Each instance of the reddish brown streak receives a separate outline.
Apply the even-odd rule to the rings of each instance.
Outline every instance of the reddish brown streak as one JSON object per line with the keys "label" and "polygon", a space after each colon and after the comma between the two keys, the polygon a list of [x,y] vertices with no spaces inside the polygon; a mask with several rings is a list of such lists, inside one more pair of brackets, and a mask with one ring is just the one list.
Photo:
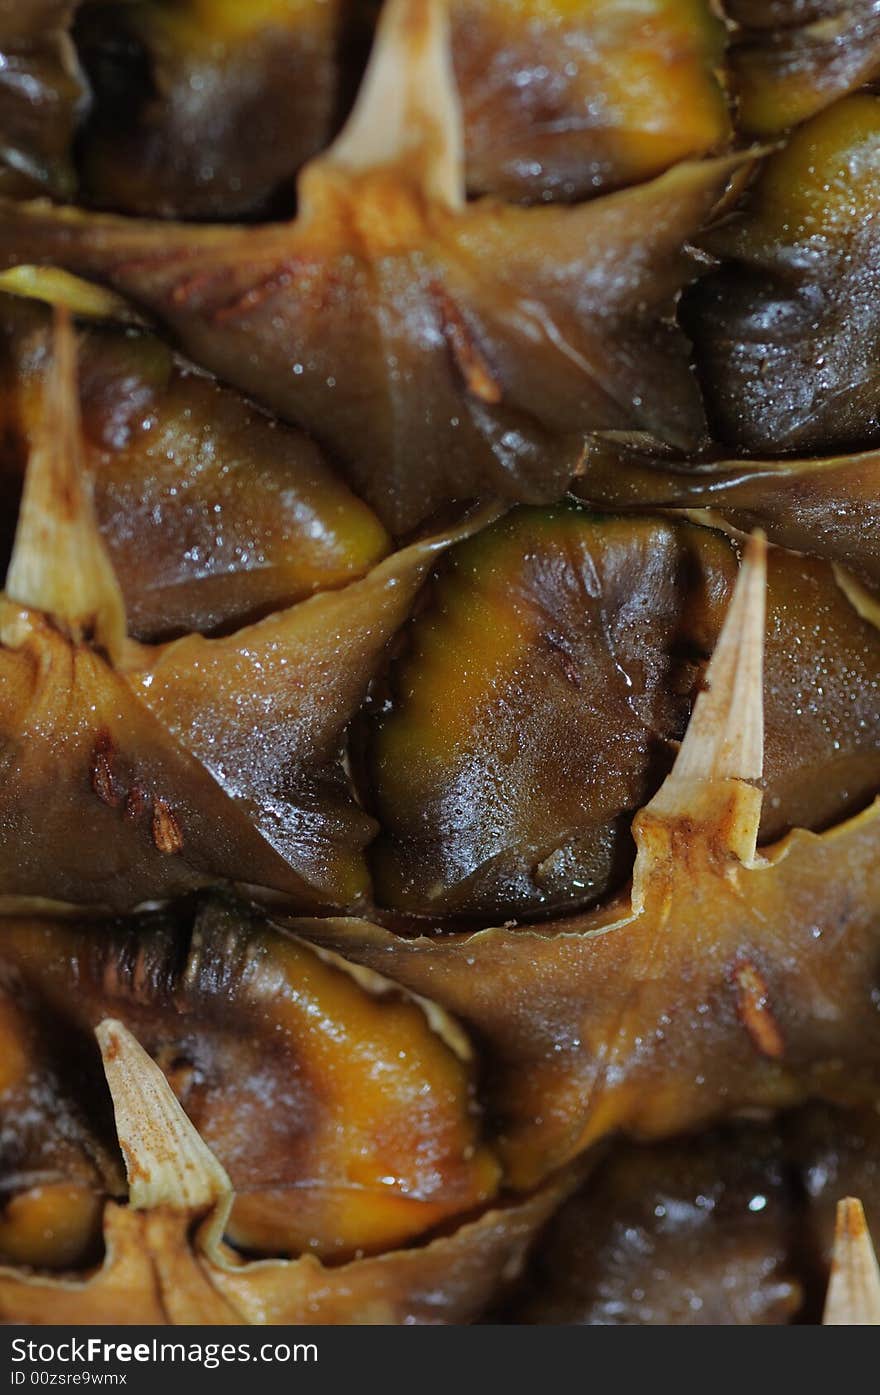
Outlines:
{"label": "reddish brown streak", "polygon": [[[269,273],[243,293],[214,310],[211,316],[213,322],[222,325],[243,315],[265,303],[271,296],[287,287],[298,274],[306,274],[317,269],[315,263],[304,258],[291,257],[277,263]],[[325,283],[331,282],[331,278],[324,271],[323,278]]]}
{"label": "reddish brown streak", "polygon": [[115,749],[109,733],[102,729],[96,736],[90,775],[91,787],[98,798],[110,807],[118,807],[122,802],[122,794],[115,772]]}
{"label": "reddish brown streak", "polygon": [[179,821],[171,807],[163,800],[157,797],[154,801],[151,829],[153,841],[158,851],[168,855],[175,855],[183,849],[184,840]]}
{"label": "reddish brown streak", "polygon": [[480,349],[470,328],[455,303],[440,285],[432,282],[430,290],[439,312],[443,334],[458,369],[469,392],[480,400],[490,405],[496,405],[502,400],[502,389]]}
{"label": "reddish brown streak", "polygon": [[738,1014],[754,1044],[761,1053],[772,1059],[779,1059],[784,1055],[785,1045],[781,1031],[772,1011],[767,983],[762,974],[751,961],[741,960],[732,969],[732,978],[736,991]]}
{"label": "reddish brown streak", "polygon": [[175,306],[183,306],[202,291],[212,288],[225,275],[225,270],[213,270],[195,273],[179,281],[172,289],[170,293],[170,301]]}

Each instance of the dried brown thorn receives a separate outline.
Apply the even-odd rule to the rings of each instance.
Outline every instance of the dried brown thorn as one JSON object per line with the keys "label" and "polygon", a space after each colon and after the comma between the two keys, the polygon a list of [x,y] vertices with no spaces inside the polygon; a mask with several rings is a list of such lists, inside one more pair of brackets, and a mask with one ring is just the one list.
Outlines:
{"label": "dried brown thorn", "polygon": [[823,1318],[823,1325],[880,1325],[880,1272],[861,1201],[847,1196],[838,1203],[831,1272]]}

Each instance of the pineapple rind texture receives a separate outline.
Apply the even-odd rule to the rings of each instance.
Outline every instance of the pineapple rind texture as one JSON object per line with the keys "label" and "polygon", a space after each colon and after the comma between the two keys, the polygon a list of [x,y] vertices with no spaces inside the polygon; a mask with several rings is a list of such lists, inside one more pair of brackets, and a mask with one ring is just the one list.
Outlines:
{"label": "pineapple rind texture", "polygon": [[300,0],[62,3],[31,0],[0,18],[0,553],[0,1320],[9,1322],[878,1324],[880,1281],[870,1232],[880,1229],[880,585],[877,267],[880,35],[874,4],[677,0]]}

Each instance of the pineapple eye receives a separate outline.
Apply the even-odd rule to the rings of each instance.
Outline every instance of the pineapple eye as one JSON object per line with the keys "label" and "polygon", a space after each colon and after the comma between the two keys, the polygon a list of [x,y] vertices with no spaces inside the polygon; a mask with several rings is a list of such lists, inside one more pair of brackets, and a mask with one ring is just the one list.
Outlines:
{"label": "pineapple eye", "polygon": [[463,108],[468,189],[519,201],[578,200],[655,175],[676,162],[722,147],[731,132],[727,106],[718,73],[723,60],[724,26],[703,0],[652,0],[647,4],[605,0],[587,5],[571,0],[455,0],[452,7],[455,71]]}
{"label": "pineapple eye", "polygon": [[[835,1212],[862,1206],[841,1196],[861,1197],[875,1236],[880,1205],[876,1161],[880,1130],[875,1109],[845,1111],[812,1104],[774,1121],[732,1123],[698,1137],[647,1146],[619,1145],[557,1213],[538,1245],[524,1290],[505,1315],[513,1322],[594,1325],[772,1325],[819,1319],[833,1254],[840,1284],[848,1257],[835,1234]],[[870,1282],[870,1263],[851,1292],[834,1296],[824,1321],[876,1323],[880,1289]],[[855,1318],[853,1302],[870,1306]]]}
{"label": "pineapple eye", "polygon": [[[100,1265],[61,1278],[0,1268],[0,1314],[10,1322],[44,1321],[47,1310],[68,1322],[125,1321],[135,1309],[140,1321],[151,1323],[461,1323],[473,1320],[518,1277],[535,1236],[574,1183],[572,1176],[561,1177],[525,1200],[498,1205],[428,1243],[324,1267],[312,1252],[295,1258],[250,1262],[232,1251],[222,1236],[238,1206],[231,1178],[170,1089],[165,1076],[131,1030],[119,1018],[102,1018],[95,1029],[127,1176],[128,1205],[109,1200],[103,1210],[105,1253]],[[360,1158],[360,1191],[363,1187],[364,1151]],[[355,979],[362,989],[367,981],[361,972]],[[330,1209],[339,1209],[338,1188]],[[431,1012],[434,1029],[441,1019]],[[394,1116],[384,1113],[386,1128]]]}
{"label": "pineapple eye", "polygon": [[[719,631],[736,566],[736,554],[725,536],[691,524],[635,515],[614,517],[563,506],[552,511],[518,510],[477,537],[452,550],[427,592],[373,708],[366,740],[368,801],[382,828],[370,851],[378,903],[421,916],[536,917],[605,900],[630,874],[634,852],[630,831],[633,814],[653,795],[670,766]],[[768,563],[763,843],[794,827],[821,828],[868,802],[880,783],[875,692],[880,673],[880,635],[851,605],[827,564],[774,549]]]}
{"label": "pineapple eye", "polygon": [[550,510],[518,510],[451,554],[430,588],[388,678],[389,702],[373,722],[368,741],[372,806],[383,830],[371,853],[379,903],[424,915],[533,916],[602,900],[628,877],[634,853],[628,824],[671,767],[674,741],[681,737],[696,687],[720,627],[737,561],[725,538],[704,530],[650,519],[599,517],[572,505]]}
{"label": "pineapple eye", "polygon": [[261,0],[248,3],[148,0],[135,6],[96,3],[81,7],[72,35],[92,91],[92,103],[79,140],[82,197],[90,203],[131,213],[188,219],[251,218],[291,207],[294,179],[301,165],[329,143],[348,102],[365,38],[356,22],[346,22],[352,6],[342,0]]}
{"label": "pineapple eye", "polygon": [[874,6],[861,0],[854,6],[846,0],[817,0],[803,5],[799,0],[726,0],[725,13],[738,26],[728,58],[732,88],[737,101],[738,124],[746,135],[763,139],[775,137],[802,122],[847,93],[872,81],[880,70],[880,21]]}
{"label": "pineapple eye", "polygon": [[[78,339],[79,394],[87,464],[93,479],[97,518],[125,599],[130,635],[151,642],[193,632],[226,633],[321,590],[338,587],[364,573],[387,552],[389,541],[377,520],[337,477],[317,446],[295,430],[267,419],[231,389],[222,388],[172,353],[158,337],[141,328],[85,322]],[[50,345],[50,314],[34,301],[2,295],[0,307],[9,483],[3,495],[9,517],[14,518],[29,443],[38,434],[42,391]],[[37,272],[30,292],[56,297],[52,273]]]}
{"label": "pineapple eye", "polygon": [[836,103],[797,130],[785,147],[767,159],[743,212],[704,237],[704,245],[723,262],[687,297],[682,319],[693,339],[714,435],[726,446],[773,458],[785,453],[824,454],[862,448],[880,439],[880,384],[876,368],[880,330],[878,319],[876,202],[880,185],[880,98],[861,93]]}
{"label": "pineapple eye", "polygon": [[[335,1261],[394,1248],[488,1201],[496,1192],[500,1168],[484,1141],[472,1051],[462,1031],[441,1013],[415,1001],[378,975],[349,972],[344,962],[309,948],[243,906],[207,899],[187,914],[151,913],[128,923],[7,921],[2,962],[10,993],[0,998],[0,1030],[5,1049],[0,1095],[4,1117],[21,1125],[4,1129],[0,1146],[0,1254],[9,1262],[61,1268],[90,1261],[103,1197],[125,1194],[90,1029],[108,1015],[128,1023],[167,1074],[189,1117],[221,1160],[238,1192],[226,1234],[247,1253],[310,1254]],[[70,1003],[64,966],[74,960],[81,966],[76,1004]],[[48,1234],[38,1228],[56,1217]]]}
{"label": "pineapple eye", "polygon": [[[804,1264],[790,1244],[790,1234],[806,1222],[790,1176],[796,1171],[787,1153],[784,1131],[777,1125],[740,1124],[693,1138],[644,1147],[623,1143],[598,1167],[581,1190],[560,1209],[538,1247],[525,1292],[509,1317],[517,1322],[596,1325],[774,1325],[789,1322],[804,1302]],[[749,1207],[760,1196],[763,1206]]]}

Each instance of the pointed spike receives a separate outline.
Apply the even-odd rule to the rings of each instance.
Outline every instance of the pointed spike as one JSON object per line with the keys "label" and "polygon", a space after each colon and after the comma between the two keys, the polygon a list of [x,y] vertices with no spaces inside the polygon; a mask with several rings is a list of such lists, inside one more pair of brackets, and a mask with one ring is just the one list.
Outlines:
{"label": "pointed spike", "polygon": [[634,913],[642,911],[657,876],[664,878],[669,867],[669,835],[684,836],[690,846],[698,842],[734,857],[746,867],[754,863],[763,794],[752,782],[761,778],[763,762],[763,662],[766,574],[766,540],[760,532],[749,539],[728,612],[707,671],[704,691],[698,695],[687,731],[672,770],[652,800],[639,812],[632,826],[638,850],[633,875],[632,901]]}
{"label": "pointed spike", "polygon": [[454,208],[464,204],[464,160],[463,123],[452,63],[448,0],[384,0],[370,60],[353,112],[339,137],[317,164],[325,168],[330,165],[357,172],[405,161],[407,169],[422,186],[425,194]]}
{"label": "pointed spike", "polygon": [[673,812],[683,791],[691,792],[695,784],[707,785],[725,780],[758,781],[763,773],[763,664],[766,575],[766,543],[763,534],[755,533],[749,540],[726,617],[706,674],[705,687],[697,698],[691,719],[672,771],[648,808],[665,815]]}
{"label": "pointed spike", "polygon": [[763,664],[766,576],[766,543],[762,534],[754,534],[749,540],[724,625],[706,675],[705,689],[697,698],[689,726],[676,759],[673,776],[683,779],[736,779],[755,782],[763,774]]}
{"label": "pointed spike", "polygon": [[88,636],[113,657],[119,654],[125,641],[126,620],[122,594],[98,528],[90,481],[84,464],[77,382],[75,338],[68,310],[60,308],[55,313],[52,358],[43,387],[43,412],[32,443],[12,556],[7,573],[6,592],[11,601],[45,613],[77,642]]}
{"label": "pointed spike", "polygon": [[232,1185],[226,1173],[186,1115],[160,1069],[121,1022],[107,1018],[95,1029],[113,1102],[118,1136],[126,1165],[130,1191],[129,1203],[135,1210],[165,1206],[181,1211],[204,1211],[218,1206],[232,1196]]}
{"label": "pointed spike", "polygon": [[838,1203],[831,1271],[822,1325],[880,1325],[880,1272],[861,1201],[848,1196]]}

